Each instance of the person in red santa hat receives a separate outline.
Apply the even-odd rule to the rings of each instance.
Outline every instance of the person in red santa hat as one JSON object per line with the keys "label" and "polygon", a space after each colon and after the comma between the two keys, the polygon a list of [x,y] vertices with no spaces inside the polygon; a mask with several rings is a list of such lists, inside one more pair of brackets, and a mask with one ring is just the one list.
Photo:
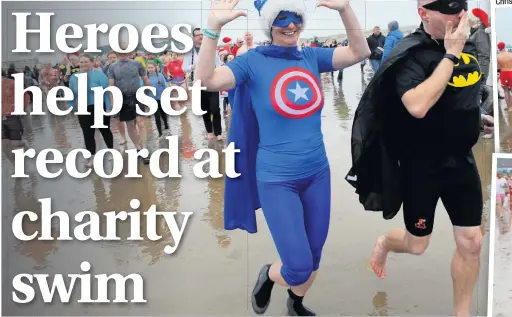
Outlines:
{"label": "person in red santa hat", "polygon": [[486,33],[486,30],[489,26],[489,18],[486,12],[479,8],[474,8],[469,16],[469,23],[471,28],[471,32],[469,40],[473,42],[476,46],[477,51],[477,55],[476,57],[480,65],[482,75],[481,82],[485,83],[489,74],[491,47],[491,42],[490,35]]}
{"label": "person in red santa hat", "polygon": [[501,84],[504,91],[504,98],[509,112],[512,112],[512,53],[508,51],[505,42],[499,42],[497,45],[498,49],[497,62],[497,68],[499,73],[500,79]]}
{"label": "person in red santa hat", "polygon": [[224,51],[230,52],[231,50],[232,43],[232,39],[229,37],[224,37],[222,40],[225,45],[223,46],[221,50],[226,50]]}

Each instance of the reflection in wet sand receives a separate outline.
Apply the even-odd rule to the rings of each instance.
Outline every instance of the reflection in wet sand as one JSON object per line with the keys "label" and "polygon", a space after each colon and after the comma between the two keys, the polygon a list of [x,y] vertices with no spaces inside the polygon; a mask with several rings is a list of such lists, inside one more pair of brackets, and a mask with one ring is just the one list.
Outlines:
{"label": "reflection in wet sand", "polygon": [[511,125],[512,121],[512,109],[509,110],[504,99],[498,99],[499,121],[500,146],[500,153],[512,153],[512,129]]}
{"label": "reflection in wet sand", "polygon": [[[123,315],[252,315],[248,301],[254,278],[262,264],[278,257],[262,215],[258,212],[258,234],[248,235],[244,232],[223,230],[224,179],[197,179],[192,173],[195,151],[204,147],[216,150],[220,158],[220,173],[224,172],[225,157],[221,151],[227,143],[206,141],[202,119],[189,111],[182,116],[169,118],[171,135],[179,135],[180,178],[158,179],[149,176],[148,167],[139,162],[139,170],[143,177],[135,179],[120,178],[109,180],[95,177],[79,180],[63,176],[53,180],[46,180],[36,175],[28,179],[18,180],[11,179],[12,165],[4,156],[2,169],[4,232],[11,234],[3,240],[7,280],[22,272],[54,274],[78,273],[80,262],[90,260],[95,274],[116,272],[125,275],[136,272],[144,276],[147,305],[45,305],[39,300],[29,306],[16,306],[8,302],[4,312],[19,315]],[[350,131],[355,109],[367,82],[357,65],[344,70],[344,78],[341,85],[329,75],[322,78],[325,102],[322,118],[322,129],[331,166],[333,187],[331,227],[318,280],[308,296],[307,304],[322,315],[418,315],[443,316],[451,311],[451,282],[449,264],[454,248],[451,224],[445,212],[439,207],[434,238],[429,253],[421,257],[390,257],[389,277],[383,281],[377,279],[366,268],[375,238],[393,227],[404,226],[400,215],[390,221],[383,221],[380,214],[363,211],[352,188],[343,178],[351,165],[350,148]],[[142,203],[137,210],[143,212],[154,204],[160,212],[193,212],[177,252],[169,256],[163,252],[165,246],[175,243],[161,216],[157,221],[157,233],[163,237],[160,241],[127,241],[130,231],[130,221],[118,222],[118,234],[124,240],[93,242],[34,241],[21,243],[12,236],[10,225],[13,215],[20,210],[40,210],[37,199],[51,197],[54,209],[67,210],[71,218],[82,210],[91,210],[101,214],[108,211],[132,211],[130,200],[136,198]],[[44,148],[59,148],[66,154],[70,149],[84,146],[81,130],[75,117],[31,116],[27,137],[28,146],[39,151]],[[484,198],[488,201],[489,193],[492,140],[481,139],[474,149],[483,184]],[[472,312],[483,315],[486,310],[486,268],[483,264]],[[158,138],[152,117],[146,121],[150,149],[166,147],[168,140]],[[268,315],[280,315],[286,298],[286,291],[276,289]],[[147,217],[141,215],[140,233],[146,237]],[[163,172],[168,168],[165,154],[160,161]],[[26,223],[26,231],[36,230],[39,225]],[[28,161],[26,169],[35,171],[34,161]],[[102,139],[97,135],[98,148],[105,147]],[[229,128],[229,119],[223,121],[224,131]],[[119,144],[119,135],[115,134],[115,144]],[[481,258],[486,259],[486,245]],[[482,228],[487,232],[488,220]],[[101,231],[106,229],[102,218]]]}
{"label": "reflection in wet sand", "polygon": [[[219,178],[217,179],[208,179],[208,185],[209,205],[208,210],[203,217],[216,230],[215,234],[221,247],[225,248],[229,247],[231,238],[224,229],[223,207],[224,199],[224,178]],[[221,150],[216,147],[214,149],[219,157],[219,173],[224,174],[225,172],[225,155]]]}
{"label": "reflection in wet sand", "polygon": [[[37,192],[38,179],[33,175],[26,179],[16,179],[13,193],[16,205],[15,213],[25,211],[32,211],[38,215],[41,215],[41,206],[38,200],[34,196]],[[30,241],[23,241],[14,247],[21,254],[28,257],[36,262],[34,268],[36,270],[41,270],[45,268],[47,264],[47,259],[48,255],[57,251],[57,246],[55,241],[45,241],[34,240]],[[34,222],[24,221],[22,225],[23,231],[25,235],[30,236],[40,230],[41,223],[40,219]],[[23,186],[23,183],[28,183],[28,185]],[[56,234],[52,234],[55,238]]]}
{"label": "reflection in wet sand", "polygon": [[482,184],[482,190],[484,205],[483,215],[481,228],[482,234],[486,235],[489,231],[490,227],[489,223],[491,206],[490,207],[491,184],[491,179],[492,155],[494,147],[494,143],[492,139],[488,140],[481,139],[481,140],[473,149],[475,160],[477,164],[480,177]]}

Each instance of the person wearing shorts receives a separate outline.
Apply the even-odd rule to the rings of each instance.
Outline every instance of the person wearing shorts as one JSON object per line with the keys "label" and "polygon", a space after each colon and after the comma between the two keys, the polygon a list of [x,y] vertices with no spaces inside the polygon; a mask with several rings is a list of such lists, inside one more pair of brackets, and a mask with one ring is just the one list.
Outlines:
{"label": "person wearing shorts", "polygon": [[478,227],[481,223],[483,204],[482,191],[480,179],[473,156],[471,154],[465,157],[452,156],[442,164],[429,166],[421,160],[411,160],[406,162],[403,167],[404,191],[403,212],[405,226],[408,232],[416,237],[426,237],[432,234],[437,203],[441,200],[448,214],[453,226],[460,227]]}
{"label": "person wearing shorts", "polygon": [[[505,99],[510,102],[510,98],[509,96],[510,92],[512,89],[512,70],[501,70],[499,74],[500,82],[505,93]],[[507,106],[509,106],[508,104],[507,102]]]}
{"label": "person wearing shorts", "polygon": [[[172,52],[169,58],[170,60],[164,68],[164,74],[168,80],[168,86],[178,86],[184,88],[188,93],[188,88],[185,74],[182,68],[183,64],[183,60],[177,55],[179,54]],[[186,101],[177,101],[174,107],[178,110],[185,106]],[[172,96],[176,96],[176,92],[172,92]]]}
{"label": "person wearing shorts", "polygon": [[511,89],[512,87],[512,71],[501,71],[500,74],[500,81],[504,89]]}
{"label": "person wearing shorts", "polygon": [[[469,35],[468,10],[466,0],[419,0],[417,4],[417,13],[422,21],[420,27],[397,44],[365,90],[355,115],[352,139],[352,150],[358,189],[360,194],[370,186],[390,185],[394,192],[378,189],[370,192],[380,194],[382,199],[374,199],[373,205],[379,204],[376,200],[382,201],[376,210],[383,210],[385,217],[403,205],[404,228],[396,228],[377,238],[371,259],[371,266],[377,277],[383,278],[387,275],[386,263],[389,252],[421,255],[427,250],[432,234],[437,203],[441,199],[452,223],[456,248],[452,261],[451,272],[453,284],[453,316],[470,316],[472,293],[478,279],[482,241],[481,226],[483,207],[482,187],[472,149],[479,139],[482,125],[490,132],[494,119],[481,113],[478,98],[482,83],[480,75],[474,81],[453,82],[453,78],[470,78],[473,73],[482,74],[473,42],[466,42]],[[360,196],[366,208],[375,196]],[[376,175],[368,176],[373,164],[377,164]],[[474,61],[460,66],[461,59]],[[377,173],[388,174],[379,178]],[[392,177],[398,180],[387,181]],[[360,150],[366,153],[359,155]]]}
{"label": "person wearing shorts", "polygon": [[497,175],[496,184],[496,193],[497,215],[499,219],[503,219],[503,210],[505,198],[508,191],[509,186],[508,181],[504,178],[502,173],[498,171]]}
{"label": "person wearing shorts", "polygon": [[499,52],[497,56],[497,64],[500,77],[500,81],[504,91],[504,95],[505,101],[509,111],[512,111],[512,98],[511,94],[512,90],[512,53],[507,50],[505,42],[498,42],[498,48]]}
{"label": "person wearing shorts", "polygon": [[[140,80],[141,78],[145,86],[151,86],[147,74],[146,68],[138,61],[129,58],[130,54],[124,53],[118,53],[119,60],[111,65],[108,71],[109,82],[109,86],[115,86],[119,88],[123,97],[123,103],[119,115],[119,123],[118,128],[122,136],[124,132],[124,123],[126,123],[127,128],[130,138],[138,150],[147,148],[147,134],[144,123],[145,116],[137,112],[137,104],[136,93],[140,87]],[[142,158],[145,165],[149,164],[149,158]],[[144,112],[145,108],[138,108]],[[122,141],[126,141],[125,137]]]}

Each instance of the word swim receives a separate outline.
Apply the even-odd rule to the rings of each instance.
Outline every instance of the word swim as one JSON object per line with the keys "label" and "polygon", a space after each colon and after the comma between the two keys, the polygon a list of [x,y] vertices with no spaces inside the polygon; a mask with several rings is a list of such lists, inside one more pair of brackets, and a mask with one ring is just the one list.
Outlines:
{"label": "word swim", "polygon": [[[53,303],[57,293],[61,303],[69,303],[77,282],[80,284],[80,298],[77,303],[125,303],[129,302],[134,303],[146,303],[147,301],[144,297],[144,282],[142,276],[138,274],[130,274],[126,276],[119,274],[99,274],[94,276],[95,280],[92,280],[91,274],[68,274],[66,279],[62,274],[54,274],[52,283],[50,274],[29,274],[23,273],[15,276],[12,282],[12,298],[14,302],[21,304],[26,304],[32,302],[36,296],[36,283],[42,298],[45,303]],[[87,273],[91,268],[91,264],[87,261],[83,261],[80,266],[82,272]],[[113,301],[109,299],[109,288],[111,288],[112,280],[115,287],[115,298]],[[127,288],[132,285],[133,299],[129,301],[127,299]],[[97,299],[93,299],[93,290],[95,290]],[[65,284],[69,280],[69,287]]]}
{"label": "word swim", "polygon": [[[10,177],[17,178],[25,178],[29,177],[25,172],[26,158],[35,159],[37,172],[44,178],[51,179],[59,177],[65,169],[69,176],[78,179],[87,178],[93,170],[100,177],[110,179],[120,176],[124,170],[125,162],[123,154],[118,149],[101,149],[94,156],[92,168],[87,168],[84,173],[78,170],[78,156],[88,159],[93,156],[87,149],[72,149],[65,158],[61,151],[57,149],[44,149],[38,153],[32,148],[26,150],[22,148],[11,151],[14,155],[14,174]],[[127,155],[127,171],[124,178],[143,178],[139,171],[138,157],[146,158],[150,157],[149,169],[152,175],[157,178],[181,178],[179,171],[179,151],[178,136],[167,136],[168,148],[161,148],[151,153],[146,149],[139,150],[129,149],[124,151]],[[219,178],[223,176],[219,171],[220,160],[218,151],[212,149],[199,149],[194,154],[194,158],[201,161],[194,165],[193,172],[197,178]],[[232,141],[223,151],[225,159],[224,171],[227,177],[236,178],[241,175],[235,171],[235,154],[240,152]],[[111,155],[113,164],[110,170],[106,172],[104,161],[107,154]],[[163,172],[160,163],[162,155],[167,158],[167,162],[168,170]],[[202,158],[207,152],[209,157],[203,161]],[[52,167],[50,171],[48,166]]]}
{"label": "word swim", "polygon": [[[89,91],[87,77],[88,73],[76,74],[77,80],[77,92],[75,96],[73,91],[69,87],[61,86],[54,87],[48,92],[46,100],[46,106],[49,112],[56,116],[65,116],[71,113],[75,109],[69,108],[64,110],[59,107],[58,102],[78,100],[75,115],[89,115],[87,100],[87,95]],[[115,86],[104,87],[97,87],[91,88],[94,96],[94,124],[90,127],[95,129],[108,127],[104,124],[103,117],[115,115],[120,112],[123,104],[123,99],[122,94],[119,88]],[[14,96],[14,111],[11,115],[26,115],[24,101],[24,97],[25,93],[29,92],[33,95],[33,99],[31,115],[44,115],[42,92],[40,88],[36,86],[30,86],[24,89],[24,73],[13,74],[15,83]],[[171,116],[181,116],[188,108],[184,107],[180,110],[174,110],[171,105],[172,102],[179,101],[188,101],[188,95],[186,89],[178,86],[172,86],[164,89],[161,96],[161,104],[162,110]],[[158,102],[151,96],[146,93],[149,91],[154,95],[156,92],[156,87],[144,86],[138,89],[136,93],[136,100],[147,107],[149,111],[143,111],[136,107],[138,115],[151,116],[158,110]],[[192,112],[196,115],[201,116],[206,113],[201,107],[201,91],[207,88],[201,86],[201,81],[197,80],[189,89],[191,92],[191,104]],[[104,98],[111,98],[112,104],[112,109],[108,111],[104,111]],[[177,91],[177,97],[171,97],[172,91]],[[63,92],[63,97],[58,97],[59,90]],[[110,95],[104,95],[107,91]]]}

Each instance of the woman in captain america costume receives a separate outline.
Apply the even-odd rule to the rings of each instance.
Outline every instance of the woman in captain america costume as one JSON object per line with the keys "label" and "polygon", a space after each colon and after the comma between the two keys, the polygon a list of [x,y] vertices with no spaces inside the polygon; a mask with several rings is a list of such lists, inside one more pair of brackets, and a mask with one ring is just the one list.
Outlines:
{"label": "woman in captain america costume", "polygon": [[223,66],[215,68],[215,57],[217,44],[223,25],[241,16],[246,16],[245,12],[232,10],[238,5],[238,0],[212,0],[211,6],[196,69],[196,77],[209,92],[235,89],[234,104],[229,134],[229,143],[233,142],[240,151],[235,158],[235,169],[241,175],[237,178],[226,178],[224,216],[226,230],[241,229],[252,233],[256,232],[255,210],[261,207],[281,260],[264,266],[260,271],[252,296],[252,307],[257,314],[263,314],[268,308],[274,283],[287,287],[289,296],[287,302],[288,314],[298,316],[312,316],[316,314],[302,305],[302,300],[315,279],[329,227],[331,196],[330,169],[321,132],[321,112],[324,102],[320,83],[320,73],[342,69],[360,62],[370,54],[366,39],[348,0],[334,0],[318,2],[318,6],[338,11],[346,30],[351,46],[332,48],[305,48],[299,51],[297,44],[305,22],[305,9],[303,0],[256,0],[255,6],[261,16],[264,28],[272,41],[271,46],[258,46]]}

